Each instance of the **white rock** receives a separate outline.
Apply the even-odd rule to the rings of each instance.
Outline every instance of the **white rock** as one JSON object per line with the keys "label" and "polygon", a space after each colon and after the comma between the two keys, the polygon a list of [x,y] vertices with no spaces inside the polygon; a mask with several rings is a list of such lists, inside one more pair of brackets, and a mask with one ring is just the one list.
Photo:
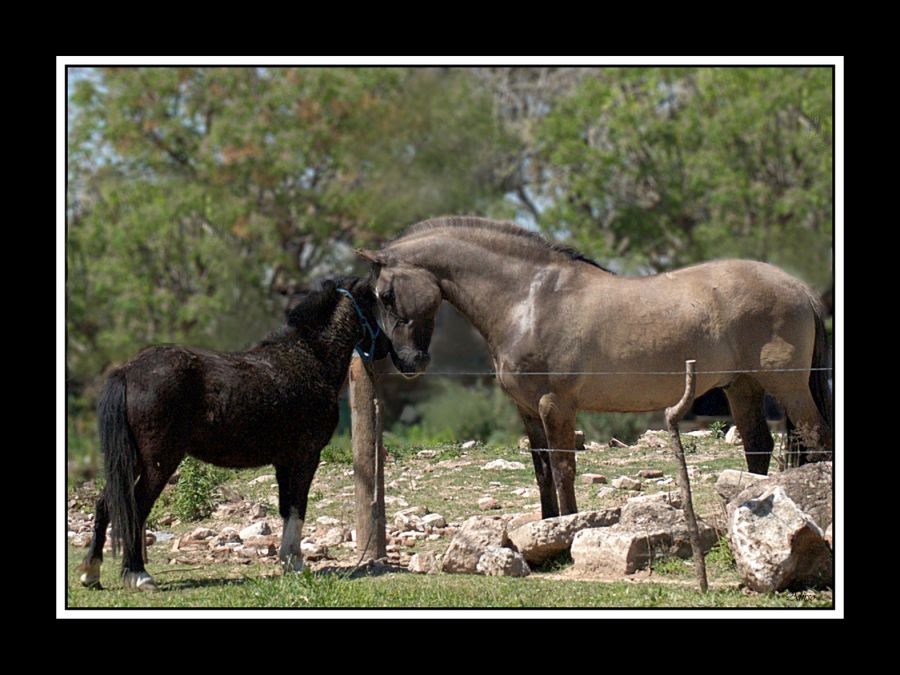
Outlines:
{"label": "white rock", "polygon": [[413,573],[424,574],[433,572],[437,566],[437,562],[432,552],[424,552],[412,555],[409,561],[408,570]]}
{"label": "white rock", "polygon": [[482,574],[490,576],[503,576],[522,577],[530,574],[530,568],[521,554],[508,548],[496,547],[491,547],[482,554],[476,566],[476,571]]}
{"label": "white rock", "polygon": [[441,528],[446,527],[446,520],[441,514],[432,513],[422,517],[421,521],[422,525],[428,528]]}
{"label": "white rock", "polygon": [[498,459],[489,462],[480,468],[483,470],[518,470],[527,468],[523,463],[516,461],[509,461],[502,459]]}
{"label": "white rock", "polygon": [[567,550],[571,545],[576,533],[584,529],[611,526],[618,522],[620,517],[620,510],[616,508],[597,511],[589,511],[563,516],[528,522],[514,529],[510,528],[507,533],[512,544],[530,564],[539,564]]}
{"label": "white rock", "polygon": [[328,530],[325,535],[318,539],[318,543],[327,547],[335,547],[347,540],[349,534],[343,527],[333,527]]}
{"label": "white rock", "polygon": [[730,522],[730,536],[732,549],[738,570],[750,588],[759,592],[767,592],[833,583],[833,557],[823,532],[811,517],[802,511],[778,484],[762,492],[759,498],[744,501],[734,509]]}
{"label": "white rock", "polygon": [[630,490],[641,490],[641,481],[624,476],[620,476],[619,478],[615,479],[611,482],[612,487],[619,489]]}
{"label": "white rock", "polygon": [[479,499],[478,504],[479,509],[483,510],[487,510],[500,509],[501,505],[495,498],[486,496]]}
{"label": "white rock", "polygon": [[[690,538],[682,512],[671,508],[671,513],[667,518],[649,519],[642,523],[630,522],[621,522],[610,527],[586,529],[576,534],[571,547],[571,553],[576,569],[598,571],[620,575],[633,573],[639,569],[647,567],[653,560],[666,557],[676,557],[686,558],[691,556]],[[700,532],[701,548],[704,554],[716,543],[717,537],[716,531],[698,518],[698,528]]]}
{"label": "white rock", "polygon": [[747,487],[767,477],[741,470],[727,469],[720,472],[716,480],[715,489],[718,494],[727,502],[733,498],[740,492]]}
{"label": "white rock", "polygon": [[590,473],[582,474],[582,482],[586,484],[605,484],[608,482],[606,477],[602,475],[598,474]]}
{"label": "white rock", "polygon": [[462,442],[461,448],[464,449],[470,449],[476,446],[477,442],[478,441],[472,440],[470,440],[463,443]]}
{"label": "white rock", "polygon": [[454,537],[442,560],[442,568],[444,572],[455,573],[475,573],[478,561],[486,550],[492,547],[504,547],[508,542],[505,520],[498,516],[477,516],[468,518]]}
{"label": "white rock", "polygon": [[438,454],[436,450],[427,449],[417,452],[417,457],[427,459],[435,458]]}
{"label": "white rock", "polygon": [[726,433],[725,438],[726,443],[734,445],[743,445],[742,440],[739,432],[736,426],[732,426]]}
{"label": "white rock", "polygon": [[257,536],[263,536],[271,534],[271,529],[267,521],[259,521],[241,530],[239,535],[242,540]]}
{"label": "white rock", "polygon": [[636,514],[644,507],[654,508],[654,505],[661,504],[668,508],[682,509],[680,493],[672,491],[666,491],[630,497],[623,508],[623,515],[627,521],[629,518],[629,514]]}
{"label": "white rock", "polygon": [[711,430],[694,430],[696,431],[687,432],[683,435],[692,437],[697,438],[708,438],[712,437],[713,433]]}
{"label": "white rock", "polygon": [[273,474],[263,474],[249,481],[248,484],[253,485],[265,483],[272,483],[277,482],[276,476]]}

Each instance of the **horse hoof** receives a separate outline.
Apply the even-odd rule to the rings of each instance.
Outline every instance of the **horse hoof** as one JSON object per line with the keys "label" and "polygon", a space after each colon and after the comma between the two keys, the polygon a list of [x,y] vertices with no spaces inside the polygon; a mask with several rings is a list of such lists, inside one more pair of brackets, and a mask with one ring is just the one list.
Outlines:
{"label": "horse hoof", "polygon": [[282,564],[285,574],[296,573],[301,573],[304,569],[304,562],[301,555],[293,555],[282,558]]}
{"label": "horse hoof", "polygon": [[145,591],[154,591],[158,590],[152,577],[145,571],[139,572],[126,572],[123,577],[125,587],[132,590]]}
{"label": "horse hoof", "polygon": [[80,576],[80,581],[83,586],[90,589],[98,590],[102,590],[102,588],[99,575],[94,575],[86,572]]}

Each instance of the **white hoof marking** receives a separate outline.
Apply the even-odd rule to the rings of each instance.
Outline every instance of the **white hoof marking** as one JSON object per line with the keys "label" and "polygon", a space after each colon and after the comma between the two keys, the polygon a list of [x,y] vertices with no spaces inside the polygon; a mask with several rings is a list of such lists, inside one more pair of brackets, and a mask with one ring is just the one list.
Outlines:
{"label": "white hoof marking", "polygon": [[80,577],[80,581],[83,586],[90,588],[95,587],[99,587],[100,583],[100,576],[101,560],[94,559],[87,564],[81,566],[84,572]]}
{"label": "white hoof marking", "polygon": [[282,540],[279,556],[286,573],[291,572],[302,572],[304,568],[304,564],[301,550],[302,530],[304,521],[300,519],[296,508],[292,508],[290,512],[290,517],[285,521],[283,529]]}
{"label": "white hoof marking", "polygon": [[145,571],[140,572],[126,572],[123,577],[124,584],[128,589],[143,591],[153,591],[157,590],[155,583],[150,575]]}

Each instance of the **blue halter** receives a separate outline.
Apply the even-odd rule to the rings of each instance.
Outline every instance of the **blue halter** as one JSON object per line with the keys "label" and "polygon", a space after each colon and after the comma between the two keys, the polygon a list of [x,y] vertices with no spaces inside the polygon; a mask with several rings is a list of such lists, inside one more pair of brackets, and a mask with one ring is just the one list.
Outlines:
{"label": "blue halter", "polygon": [[[352,300],[365,334],[360,339],[355,346],[357,352],[364,362],[371,362],[373,359],[376,340],[381,331],[379,324],[375,320],[375,329],[372,328],[352,294],[348,290],[341,288],[335,289]],[[360,346],[366,336],[367,333],[370,338],[370,349],[368,353],[363,350]]]}

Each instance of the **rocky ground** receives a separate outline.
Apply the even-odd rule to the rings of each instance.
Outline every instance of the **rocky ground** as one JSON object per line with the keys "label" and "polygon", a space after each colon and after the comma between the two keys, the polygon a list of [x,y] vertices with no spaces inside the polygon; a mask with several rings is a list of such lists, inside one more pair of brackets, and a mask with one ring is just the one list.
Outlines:
{"label": "rocky ground", "polygon": [[[385,472],[388,566],[416,572],[454,571],[447,559],[454,538],[473,516],[495,516],[505,533],[530,531],[541,541],[539,495],[534,481],[530,451],[522,448],[498,448],[472,443],[434,448],[390,450]],[[186,566],[222,565],[223,574],[234,576],[251,564],[261,575],[281,573],[277,555],[281,534],[281,520],[277,513],[277,487],[271,467],[234,473],[218,490],[215,512],[200,522],[181,522],[168,510],[170,485],[152,514],[147,533],[148,568],[154,576],[171,569],[173,577]],[[679,494],[674,480],[675,464],[666,432],[648,432],[633,446],[590,440],[578,458],[577,498],[580,512],[615,513],[615,532],[625,528],[626,523],[618,524],[619,515],[635,496],[655,495],[667,505]],[[314,571],[325,568],[353,568],[361,555],[355,539],[352,467],[347,463],[323,461],[313,482],[302,544],[305,560]],[[714,487],[724,469],[743,469],[742,447],[703,430],[683,435],[694,494],[695,509],[706,525],[705,538],[711,547],[726,533],[726,503]],[[521,561],[502,545],[483,561],[476,556],[472,573],[553,576],[605,580],[616,576],[637,581],[647,579],[691,582],[691,572],[671,567],[631,569],[626,566],[612,576],[608,568],[574,565],[566,555],[578,528],[573,529],[565,547]],[[89,481],[70,491],[68,501],[68,533],[71,555],[81,556],[90,541],[96,485]],[[711,583],[737,586],[741,580],[733,563],[713,566]]]}

